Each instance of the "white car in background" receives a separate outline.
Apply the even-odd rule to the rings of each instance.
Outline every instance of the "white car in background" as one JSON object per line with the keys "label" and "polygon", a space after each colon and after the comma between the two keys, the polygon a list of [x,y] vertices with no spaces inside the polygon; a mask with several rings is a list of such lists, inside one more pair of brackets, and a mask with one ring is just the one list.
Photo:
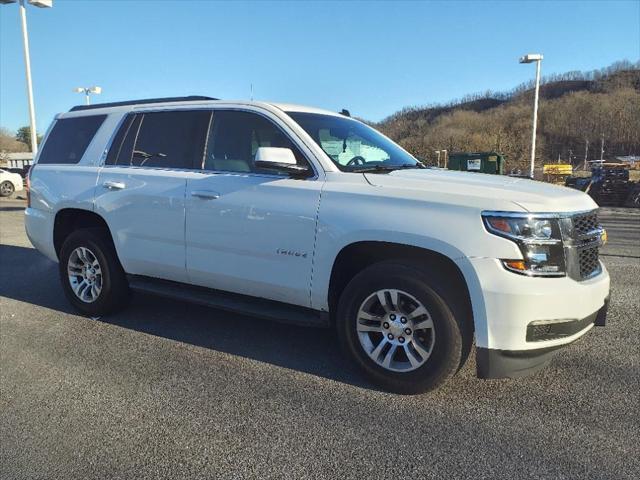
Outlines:
{"label": "white car in background", "polygon": [[14,192],[23,191],[23,181],[22,177],[18,174],[9,172],[0,168],[0,197],[7,197],[11,196]]}

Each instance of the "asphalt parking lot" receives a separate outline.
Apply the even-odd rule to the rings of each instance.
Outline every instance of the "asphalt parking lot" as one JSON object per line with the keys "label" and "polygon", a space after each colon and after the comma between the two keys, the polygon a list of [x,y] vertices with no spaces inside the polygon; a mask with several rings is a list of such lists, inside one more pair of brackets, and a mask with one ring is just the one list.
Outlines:
{"label": "asphalt parking lot", "polygon": [[0,203],[0,479],[174,478],[549,478],[639,478],[640,469],[640,210],[606,209],[601,213],[610,238],[603,257],[612,277],[612,302],[607,327],[595,329],[559,354],[545,370],[527,379],[477,381],[473,357],[454,380],[435,393],[410,397],[382,393],[366,383],[343,361],[330,331],[292,327],[138,294],[127,311],[97,321],[77,315],[63,297],[55,266],[32,248],[23,232],[23,201],[2,199]]}

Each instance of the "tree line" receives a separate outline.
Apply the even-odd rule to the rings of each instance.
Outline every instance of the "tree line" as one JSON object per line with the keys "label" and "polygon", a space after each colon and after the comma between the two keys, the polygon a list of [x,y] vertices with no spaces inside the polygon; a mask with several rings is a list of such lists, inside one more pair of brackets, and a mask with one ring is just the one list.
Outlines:
{"label": "tree line", "polygon": [[[16,133],[14,133],[4,127],[0,127],[0,153],[5,153],[26,152],[31,151],[31,132],[30,127],[25,126],[18,129]],[[38,134],[37,141],[39,144],[43,136],[39,135]]]}

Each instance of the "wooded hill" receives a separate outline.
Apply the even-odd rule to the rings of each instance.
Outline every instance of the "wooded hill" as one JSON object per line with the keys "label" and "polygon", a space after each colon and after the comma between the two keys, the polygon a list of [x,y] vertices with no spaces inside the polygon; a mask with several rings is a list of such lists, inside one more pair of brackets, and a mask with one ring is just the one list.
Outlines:
{"label": "wooded hill", "polygon": [[[591,72],[575,72],[545,77],[541,83],[536,156],[536,164],[560,161],[581,165],[585,158],[585,150],[589,160],[600,158],[601,139],[604,138],[605,160],[622,155],[640,155],[640,63],[618,62],[609,67]],[[509,92],[498,93],[490,92],[469,96],[450,104],[406,108],[373,125],[415,155],[434,165],[436,161],[435,150],[445,149],[449,152],[497,151],[507,155],[507,170],[519,168],[526,170],[529,160],[531,136],[533,96],[533,81],[519,86]]]}

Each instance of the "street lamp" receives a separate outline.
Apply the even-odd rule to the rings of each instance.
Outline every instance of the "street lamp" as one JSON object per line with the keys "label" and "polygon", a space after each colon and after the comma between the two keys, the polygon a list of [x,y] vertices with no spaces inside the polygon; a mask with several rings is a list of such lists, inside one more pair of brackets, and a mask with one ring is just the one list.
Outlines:
{"label": "street lamp", "polygon": [[96,94],[101,94],[102,88],[97,86],[94,86],[90,87],[78,87],[74,89],[74,92],[79,93],[85,93],[86,105],[90,105],[90,95],[91,93]]}
{"label": "street lamp", "polygon": [[[34,156],[37,154],[37,136],[35,112],[30,62],[30,57],[28,36],[25,4],[24,0],[19,0],[19,9],[22,29],[27,88],[31,136],[31,149]],[[28,3],[36,7],[43,8],[51,8],[54,0],[28,0]],[[16,3],[17,0],[0,0],[0,3],[5,4]]]}
{"label": "street lamp", "polygon": [[543,54],[528,54],[520,58],[519,62],[524,64],[536,62],[536,75],[534,99],[533,122],[532,135],[530,169],[530,177],[534,179],[534,166],[536,142],[537,118],[539,92],[540,74],[541,62],[543,58]]}

